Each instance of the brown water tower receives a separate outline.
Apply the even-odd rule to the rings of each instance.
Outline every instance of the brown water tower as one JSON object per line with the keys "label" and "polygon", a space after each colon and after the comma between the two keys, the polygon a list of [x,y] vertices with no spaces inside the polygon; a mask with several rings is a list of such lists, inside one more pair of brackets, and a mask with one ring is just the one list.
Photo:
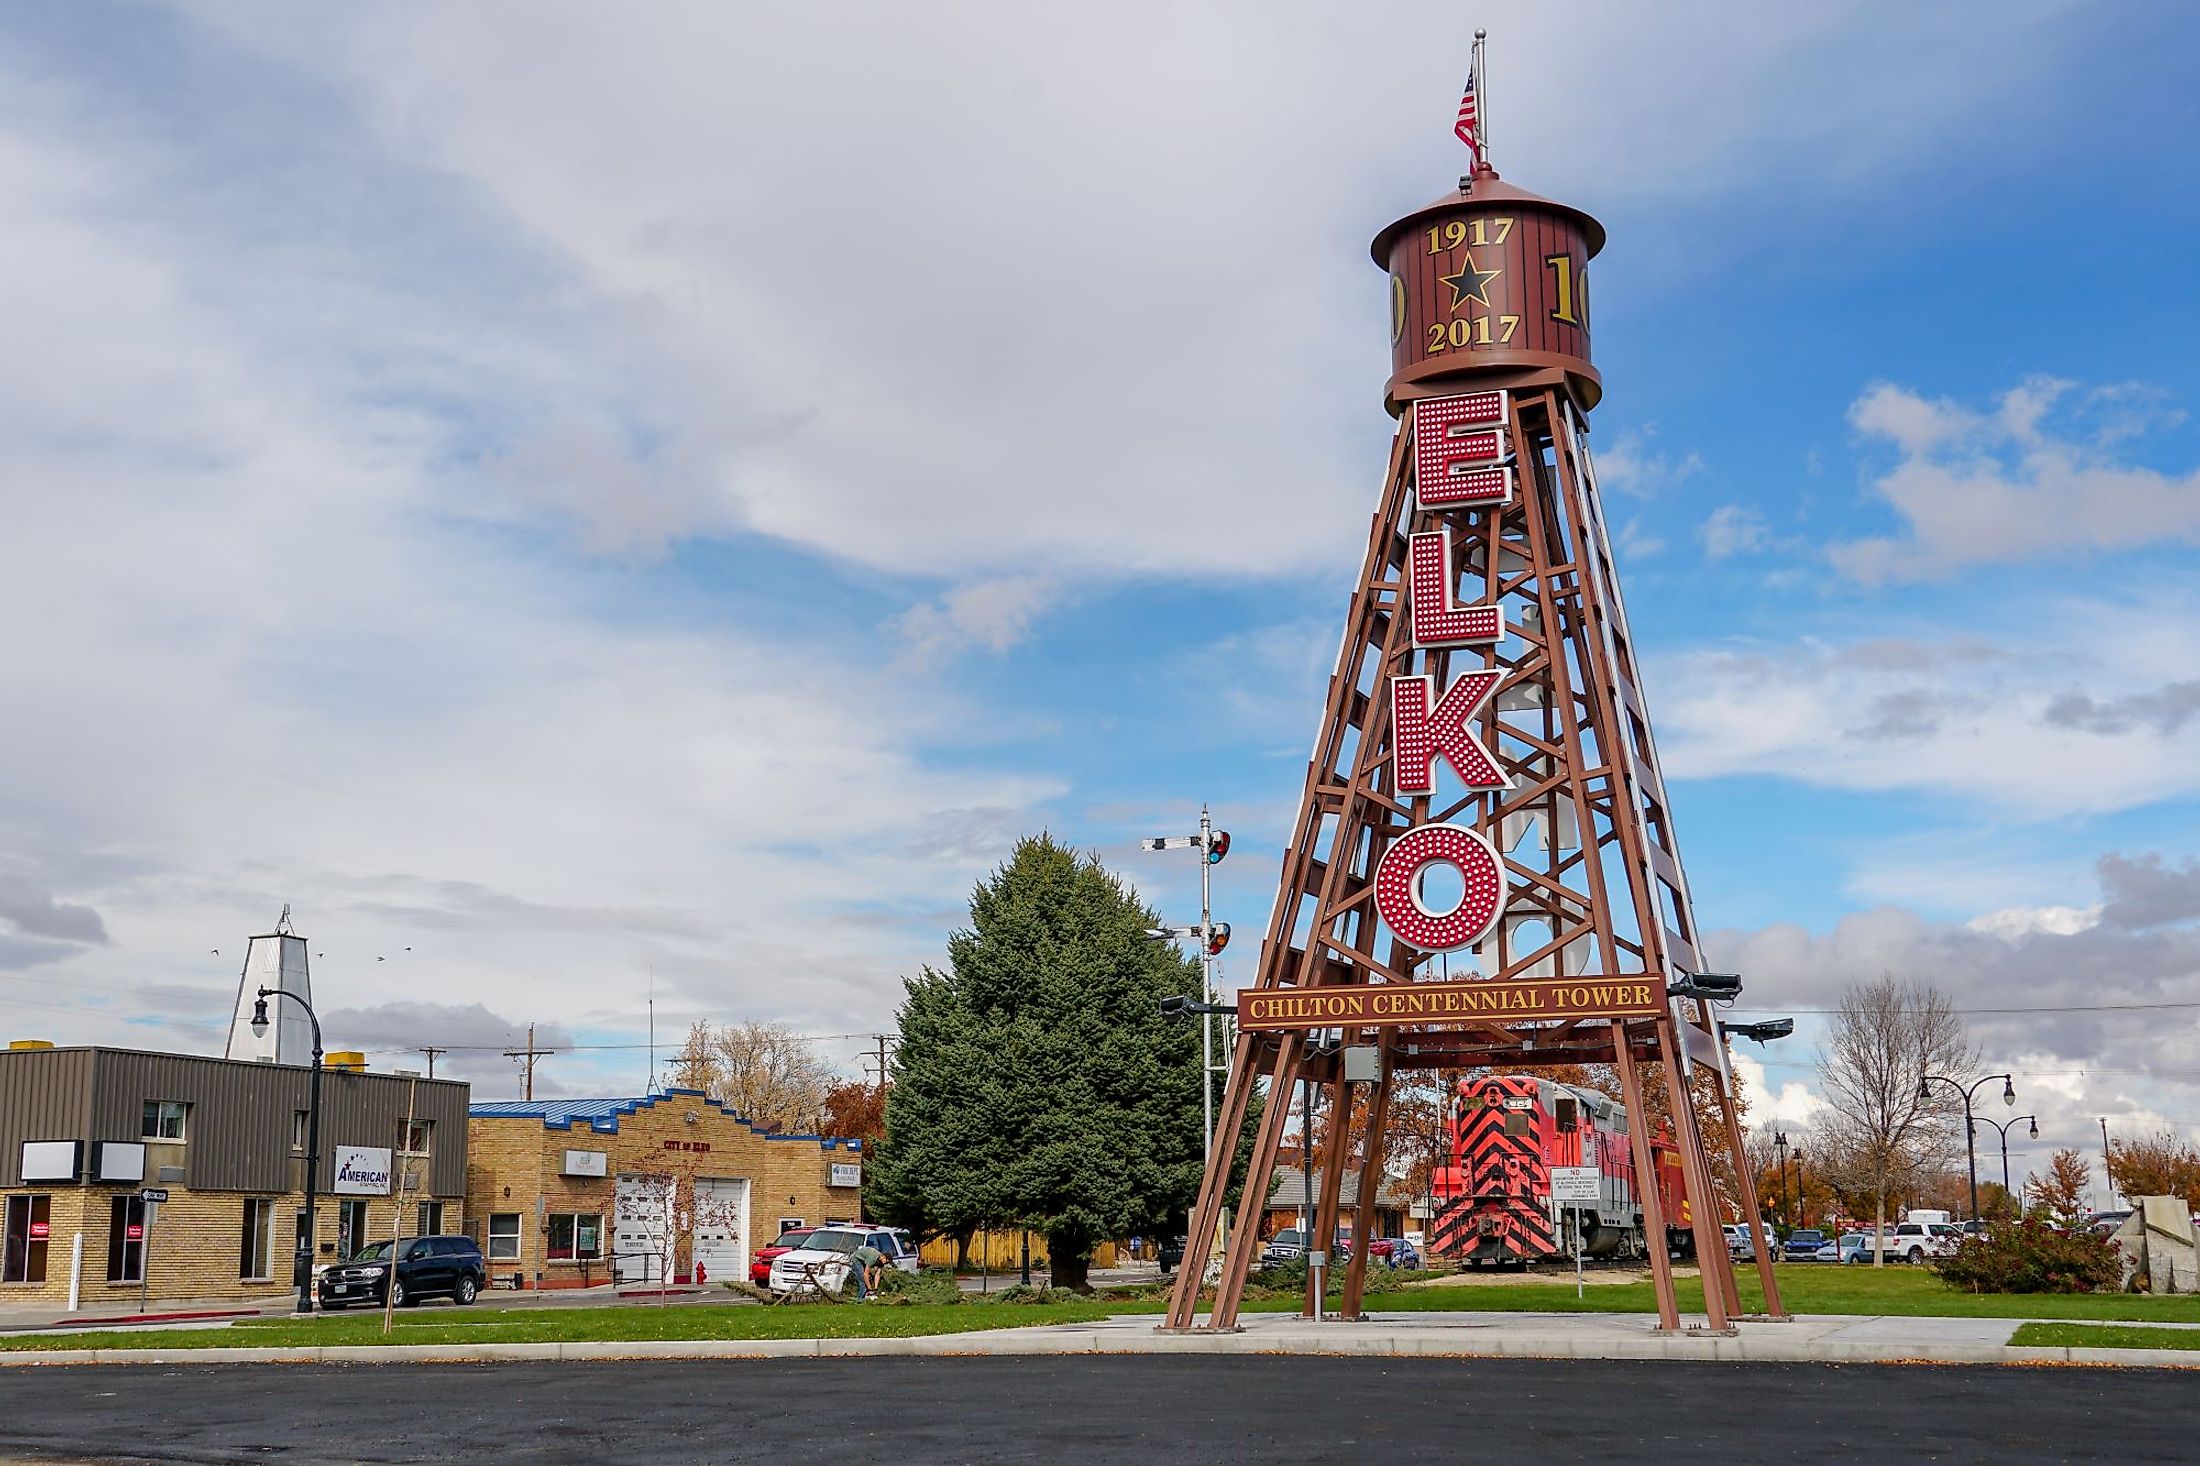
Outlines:
{"label": "brown water tower", "polygon": [[1372,242],[1374,261],[1389,272],[1392,372],[1386,387],[1386,403],[1395,414],[1410,398],[1448,395],[1476,387],[1565,386],[1583,411],[1595,407],[1603,387],[1591,360],[1588,265],[1605,244],[1605,229],[1587,213],[1508,184],[1485,164],[1450,193],[1388,225]]}

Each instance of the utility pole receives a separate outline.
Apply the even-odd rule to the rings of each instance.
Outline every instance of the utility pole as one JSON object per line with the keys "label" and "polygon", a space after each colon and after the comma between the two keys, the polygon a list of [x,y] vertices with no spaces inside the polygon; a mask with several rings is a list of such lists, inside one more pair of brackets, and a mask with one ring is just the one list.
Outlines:
{"label": "utility pole", "polygon": [[418,1051],[424,1054],[426,1058],[427,1068],[426,1077],[431,1079],[435,1078],[435,1065],[436,1055],[451,1051],[447,1047],[423,1046]]}
{"label": "utility pole", "polygon": [[2103,1145],[2104,1167],[2104,1192],[2107,1204],[2102,1210],[2114,1210],[2116,1190],[2110,1170],[2112,1163],[2108,1129],[2105,1117],[2099,1117]]}
{"label": "utility pole", "polygon": [[887,1056],[888,1036],[881,1033],[873,1036],[877,1043],[878,1080],[877,1087],[882,1097],[884,1092],[887,1067]]}
{"label": "utility pole", "polygon": [[536,1048],[535,1039],[535,1024],[529,1023],[527,1046],[524,1050],[512,1050],[502,1051],[505,1057],[524,1060],[523,1100],[531,1102],[533,1097],[533,1080],[536,1061],[540,1057],[552,1056],[560,1051]]}

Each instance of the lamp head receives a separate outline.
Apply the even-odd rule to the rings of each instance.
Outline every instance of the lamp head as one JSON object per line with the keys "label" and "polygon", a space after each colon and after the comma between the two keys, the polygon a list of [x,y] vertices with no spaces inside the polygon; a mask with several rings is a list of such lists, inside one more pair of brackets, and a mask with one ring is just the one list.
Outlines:
{"label": "lamp head", "polygon": [[2028,1128],[2030,1138],[2037,1139],[2039,1135],[2036,1119],[2033,1119]]}
{"label": "lamp head", "polygon": [[1186,996],[1172,995],[1159,1000],[1158,1009],[1163,1016],[1184,1016],[1191,1011],[1192,1000]]}
{"label": "lamp head", "polygon": [[2013,1081],[2005,1076],[2005,1085],[2002,1097],[2004,1105],[2012,1108],[2016,1101],[2013,1089]]}
{"label": "lamp head", "polygon": [[1917,1096],[1921,1102],[1929,1101],[1931,1097],[1930,1084],[1929,1079],[1921,1078]]}
{"label": "lamp head", "polygon": [[266,1036],[269,1026],[266,997],[262,995],[257,997],[249,1027],[255,1038]]}

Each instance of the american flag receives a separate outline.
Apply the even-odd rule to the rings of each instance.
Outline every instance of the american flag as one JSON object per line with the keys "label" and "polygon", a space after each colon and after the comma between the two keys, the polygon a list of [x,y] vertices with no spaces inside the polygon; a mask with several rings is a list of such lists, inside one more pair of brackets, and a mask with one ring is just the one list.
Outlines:
{"label": "american flag", "polygon": [[1459,108],[1455,125],[1455,134],[1469,149],[1474,155],[1476,163],[1480,162],[1479,148],[1476,137],[1478,113],[1474,74],[1471,69]]}

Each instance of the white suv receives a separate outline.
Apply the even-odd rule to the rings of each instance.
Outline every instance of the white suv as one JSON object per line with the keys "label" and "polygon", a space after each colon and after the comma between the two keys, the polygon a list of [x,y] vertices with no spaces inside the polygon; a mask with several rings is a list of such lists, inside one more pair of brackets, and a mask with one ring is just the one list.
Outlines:
{"label": "white suv", "polygon": [[1949,1223],[1926,1223],[1905,1221],[1887,1230],[1885,1241],[1885,1255],[1890,1258],[1919,1264],[1929,1257],[1943,1257],[1951,1255],[1961,1235],[1959,1228]]}
{"label": "white suv", "polygon": [[887,1264],[903,1272],[918,1272],[917,1252],[909,1246],[907,1234],[885,1229],[846,1224],[821,1227],[804,1240],[801,1246],[779,1255],[772,1261],[768,1285],[771,1292],[780,1295],[821,1291],[838,1296],[846,1286],[854,1252],[866,1243],[879,1251]]}

